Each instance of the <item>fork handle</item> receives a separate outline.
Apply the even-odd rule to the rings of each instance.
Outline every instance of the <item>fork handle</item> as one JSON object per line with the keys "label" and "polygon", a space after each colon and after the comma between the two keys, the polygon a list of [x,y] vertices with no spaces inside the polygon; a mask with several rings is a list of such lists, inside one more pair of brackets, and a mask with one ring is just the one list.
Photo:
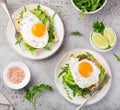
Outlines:
{"label": "fork handle", "polygon": [[94,93],[93,91],[93,94],[90,96],[78,107],[77,108],[76,110],[82,110],[82,109],[86,104],[86,103],[92,99],[99,91],[97,89]]}
{"label": "fork handle", "polygon": [[15,27],[15,25],[11,16],[8,9],[7,1],[5,0],[0,0],[0,2],[3,8],[7,14],[10,20],[13,24]]}
{"label": "fork handle", "polygon": [[82,110],[82,109],[86,104],[89,100],[90,98],[91,97],[87,98],[79,107],[78,106],[76,110]]}

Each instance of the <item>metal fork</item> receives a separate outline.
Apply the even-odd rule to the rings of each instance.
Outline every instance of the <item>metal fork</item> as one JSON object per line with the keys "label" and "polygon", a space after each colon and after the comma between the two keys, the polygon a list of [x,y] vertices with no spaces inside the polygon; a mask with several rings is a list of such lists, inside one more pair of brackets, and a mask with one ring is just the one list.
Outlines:
{"label": "metal fork", "polygon": [[17,32],[16,27],[14,22],[10,14],[8,9],[8,5],[6,0],[0,0],[0,3],[7,14],[14,28],[15,34],[15,38],[17,34]]}
{"label": "metal fork", "polygon": [[82,109],[86,104],[88,102],[98,93],[100,92],[100,91],[107,82],[109,81],[110,77],[111,76],[107,75],[104,82],[103,83],[99,85],[98,89],[94,91],[91,95],[92,96],[89,96],[79,107],[78,106],[76,110],[82,110]]}

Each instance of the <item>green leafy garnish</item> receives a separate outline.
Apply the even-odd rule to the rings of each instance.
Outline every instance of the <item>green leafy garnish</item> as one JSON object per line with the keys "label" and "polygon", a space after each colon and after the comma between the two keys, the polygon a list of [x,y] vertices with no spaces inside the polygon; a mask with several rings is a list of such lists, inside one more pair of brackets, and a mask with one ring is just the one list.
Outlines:
{"label": "green leafy garnish", "polygon": [[92,12],[98,9],[104,4],[105,0],[73,0],[74,4],[82,11],[81,13],[82,17],[86,12]]}
{"label": "green leafy garnish", "polygon": [[51,50],[51,49],[47,44],[44,48],[47,50]]}
{"label": "green leafy garnish", "polygon": [[38,86],[36,85],[31,88],[32,89],[27,89],[26,93],[24,97],[26,99],[31,103],[35,110],[35,100],[39,93],[43,91],[44,90],[46,90],[51,91],[52,89],[52,87],[48,85],[42,84]]}
{"label": "green leafy garnish", "polygon": [[74,31],[76,32],[72,32],[71,35],[76,36],[81,36],[82,34],[78,31]]}
{"label": "green leafy garnish", "polygon": [[98,33],[103,34],[105,27],[104,23],[102,22],[97,21],[93,23],[93,31]]}
{"label": "green leafy garnish", "polygon": [[116,54],[115,53],[113,54],[117,60],[118,61],[120,62],[120,57]]}
{"label": "green leafy garnish", "polygon": [[26,7],[24,5],[24,7],[20,14],[19,18],[23,18],[23,15],[26,11]]}
{"label": "green leafy garnish", "polygon": [[36,54],[38,49],[33,47],[26,43],[21,34],[22,33],[19,33],[17,39],[16,43],[15,44],[17,45],[21,43],[22,43],[27,50],[34,55]]}
{"label": "green leafy garnish", "polygon": [[15,42],[16,45],[20,43],[23,39],[21,34],[19,32],[17,39],[16,44]]}
{"label": "green leafy garnish", "polygon": [[79,58],[79,60],[87,58],[89,60],[90,60],[94,62],[95,60],[94,56],[88,52],[85,52],[87,53],[77,55],[76,58]]}
{"label": "green leafy garnish", "polygon": [[54,37],[55,31],[54,22],[54,18],[56,14],[57,13],[54,13],[51,19],[49,29],[48,31],[49,35],[49,42],[48,40],[49,43],[54,42]]}
{"label": "green leafy garnish", "polygon": [[36,54],[38,49],[33,47],[28,44],[23,40],[22,42],[25,48],[34,55]]}
{"label": "green leafy garnish", "polygon": [[99,80],[99,84],[102,84],[104,80],[106,75],[105,70],[102,66],[100,66],[101,74],[100,72]]}

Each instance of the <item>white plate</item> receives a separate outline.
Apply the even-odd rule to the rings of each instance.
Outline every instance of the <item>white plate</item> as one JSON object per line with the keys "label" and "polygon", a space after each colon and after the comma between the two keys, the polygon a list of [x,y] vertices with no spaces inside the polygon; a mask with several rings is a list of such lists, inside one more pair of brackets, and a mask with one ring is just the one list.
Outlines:
{"label": "white plate", "polygon": [[[29,59],[35,60],[39,60],[47,58],[54,54],[60,47],[62,44],[64,37],[64,27],[62,21],[59,16],[57,13],[54,19],[54,22],[57,34],[58,35],[59,41],[52,46],[52,50],[48,51],[44,49],[40,50],[37,55],[33,55],[25,49],[19,45],[15,45],[16,40],[15,36],[15,32],[12,24],[10,21],[8,22],[7,31],[7,37],[10,44],[18,53],[24,57],[28,58]],[[15,11],[12,16],[13,18],[13,20],[15,20],[19,17],[20,13],[23,9],[24,6],[20,8]],[[42,9],[45,9],[50,17],[51,16],[56,12],[51,9],[45,6],[41,5],[40,5]],[[30,10],[36,8],[36,6],[39,4],[29,4],[31,5],[26,5],[27,10]]]}
{"label": "white plate", "polygon": [[[5,69],[3,73],[3,79],[5,83],[9,88],[14,89],[21,89],[27,85],[29,83],[31,75],[30,76],[30,71],[28,67],[26,67],[28,66],[21,62],[14,62],[10,64],[5,68]],[[13,67],[16,66],[17,66],[23,69],[25,73],[25,77],[23,81],[22,82],[18,84],[14,84],[9,81],[7,77],[7,75],[9,68]]]}
{"label": "white plate", "polygon": [[104,58],[102,56],[95,52],[88,49],[77,49],[73,50],[65,54],[59,61],[56,67],[55,74],[55,83],[58,90],[63,97],[70,102],[74,104],[77,104],[78,105],[82,103],[85,99],[80,96],[77,96],[72,99],[72,100],[69,98],[68,97],[62,83],[62,78],[58,78],[58,76],[61,71],[61,67],[62,67],[69,62],[70,55],[72,54],[77,55],[81,53],[82,52],[88,52],[92,54],[99,62],[99,63],[103,65],[103,67],[107,70],[109,75],[111,78],[109,81],[102,89],[92,100],[87,103],[87,105],[93,104],[97,102],[103,98],[107,93],[111,85],[112,76],[110,68],[108,64]]}

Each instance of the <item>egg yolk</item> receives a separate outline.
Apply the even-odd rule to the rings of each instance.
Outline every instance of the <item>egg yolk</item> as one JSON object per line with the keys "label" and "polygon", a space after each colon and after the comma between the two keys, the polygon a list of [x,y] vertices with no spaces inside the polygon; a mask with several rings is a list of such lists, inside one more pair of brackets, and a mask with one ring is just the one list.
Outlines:
{"label": "egg yolk", "polygon": [[87,62],[81,62],[78,67],[78,70],[81,75],[86,78],[90,76],[93,69],[91,65]]}
{"label": "egg yolk", "polygon": [[37,23],[33,25],[32,28],[32,33],[37,37],[43,37],[43,36],[46,32],[46,28],[44,24],[40,23]]}

